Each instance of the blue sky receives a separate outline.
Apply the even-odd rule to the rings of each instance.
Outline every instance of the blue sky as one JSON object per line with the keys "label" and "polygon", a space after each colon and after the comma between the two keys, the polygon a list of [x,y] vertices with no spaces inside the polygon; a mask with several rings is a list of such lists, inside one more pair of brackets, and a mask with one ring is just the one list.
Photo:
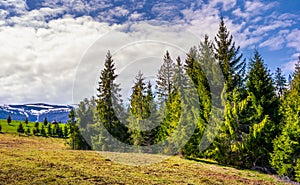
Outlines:
{"label": "blue sky", "polygon": [[[208,34],[212,40],[217,31],[220,15],[225,18],[226,24],[237,45],[241,46],[241,51],[247,60],[252,56],[254,48],[258,49],[269,68],[273,71],[278,67],[282,68],[286,74],[291,73],[300,51],[300,1],[290,0],[271,1],[261,0],[192,0],[171,1],[121,0],[110,1],[106,0],[6,0],[0,2],[0,53],[1,63],[0,82],[2,91],[0,93],[0,104],[38,102],[67,104],[75,103],[81,98],[90,96],[95,94],[95,85],[107,50],[110,49],[114,54],[121,78],[128,83],[124,88],[128,90],[137,70],[142,70],[148,77],[155,76],[154,71],[161,62],[165,49],[170,50],[173,58],[179,55],[183,57],[185,52],[193,45],[197,45],[202,39],[204,34]],[[144,52],[144,57],[135,53]],[[131,61],[130,65],[125,61]]]}

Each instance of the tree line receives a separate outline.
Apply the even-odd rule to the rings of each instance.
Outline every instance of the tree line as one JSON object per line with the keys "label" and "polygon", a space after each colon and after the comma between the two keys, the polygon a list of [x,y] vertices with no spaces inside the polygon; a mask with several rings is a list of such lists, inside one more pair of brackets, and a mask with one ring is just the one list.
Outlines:
{"label": "tree line", "polygon": [[[255,50],[248,63],[240,52],[240,47],[236,45],[222,17],[217,34],[213,41],[206,35],[199,45],[191,47],[184,61],[178,56],[174,62],[167,50],[164,56],[162,65],[158,72],[155,85],[145,79],[142,72],[138,73],[133,84],[129,104],[125,106],[120,93],[120,85],[116,81],[117,77],[115,63],[109,51],[106,56],[104,67],[101,71],[96,98],[84,99],[72,114],[70,120],[73,125],[72,148],[77,149],[93,149],[97,150],[127,152],[124,144],[135,147],[134,151],[151,152],[166,154],[181,154],[187,157],[194,157],[209,158],[215,160],[221,164],[270,171],[274,168],[279,174],[300,182],[300,56],[295,66],[295,70],[288,81],[279,67],[274,75],[270,72],[258,50]],[[208,146],[198,150],[204,137]],[[149,147],[163,143],[162,147]],[[183,142],[187,138],[187,142]]]}

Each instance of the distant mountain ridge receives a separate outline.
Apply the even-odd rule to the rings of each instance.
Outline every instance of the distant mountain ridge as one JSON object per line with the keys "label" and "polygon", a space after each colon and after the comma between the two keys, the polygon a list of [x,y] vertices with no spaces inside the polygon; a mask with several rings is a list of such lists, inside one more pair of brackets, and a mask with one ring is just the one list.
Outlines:
{"label": "distant mountain ridge", "polygon": [[32,104],[12,105],[0,105],[0,119],[6,119],[10,114],[13,121],[14,120],[20,120],[24,121],[27,117],[30,122],[36,122],[36,121],[40,122],[44,121],[45,116],[49,122],[56,120],[54,121],[65,123],[67,122],[70,111],[70,110],[75,107],[68,105],[53,105],[42,103],[36,103]]}

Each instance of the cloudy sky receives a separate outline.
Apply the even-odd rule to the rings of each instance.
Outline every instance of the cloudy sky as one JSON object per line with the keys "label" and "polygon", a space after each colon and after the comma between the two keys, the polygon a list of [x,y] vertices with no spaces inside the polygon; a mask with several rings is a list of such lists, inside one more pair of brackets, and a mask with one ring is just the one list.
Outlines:
{"label": "cloudy sky", "polygon": [[206,33],[213,39],[217,31],[220,15],[225,18],[226,24],[237,45],[241,46],[241,51],[247,60],[252,56],[254,47],[258,49],[269,68],[273,71],[278,67],[282,68],[286,74],[291,73],[300,51],[300,1],[292,0],[268,1],[264,0],[205,0],[154,1],[138,0],[1,0],[0,5],[0,56],[1,62],[0,83],[0,104],[11,104],[41,102],[60,104],[68,104],[77,103],[81,98],[93,96],[96,92],[95,88],[107,51],[110,50],[114,57],[120,76],[119,81],[123,82],[125,91],[130,89],[129,84],[140,69],[148,79],[153,78],[162,61],[165,51],[169,50],[173,58],[180,56],[184,59],[185,54],[191,45],[197,45]]}

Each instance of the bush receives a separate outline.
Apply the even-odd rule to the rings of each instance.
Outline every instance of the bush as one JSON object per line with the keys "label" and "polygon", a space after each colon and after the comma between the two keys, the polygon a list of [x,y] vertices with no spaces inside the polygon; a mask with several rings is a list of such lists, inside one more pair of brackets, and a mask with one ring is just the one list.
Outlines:
{"label": "bush", "polygon": [[30,128],[28,128],[25,130],[25,134],[28,135],[30,134]]}
{"label": "bush", "polygon": [[18,133],[24,133],[25,131],[22,123],[20,123],[17,130]]}
{"label": "bush", "polygon": [[297,161],[295,169],[295,180],[298,182],[300,182],[300,158],[298,158]]}

